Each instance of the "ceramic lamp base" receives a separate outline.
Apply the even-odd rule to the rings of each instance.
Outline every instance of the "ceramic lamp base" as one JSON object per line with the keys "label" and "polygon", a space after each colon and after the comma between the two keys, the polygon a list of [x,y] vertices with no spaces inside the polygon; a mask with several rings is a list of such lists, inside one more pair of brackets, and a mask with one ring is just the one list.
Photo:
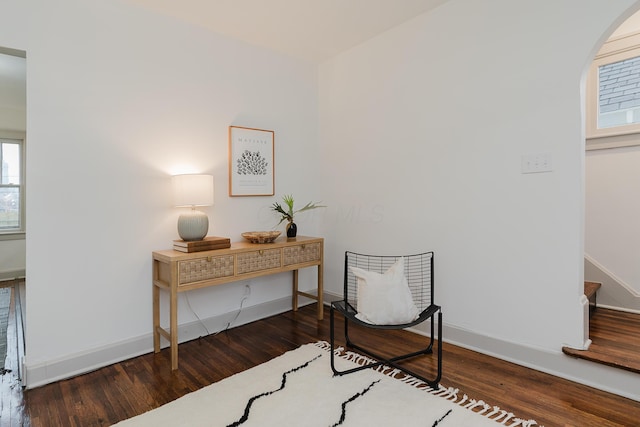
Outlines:
{"label": "ceramic lamp base", "polygon": [[178,233],[182,240],[187,241],[193,241],[202,240],[207,235],[209,226],[208,216],[203,212],[195,210],[192,210],[187,213],[184,213],[179,216],[177,227],[178,229]]}

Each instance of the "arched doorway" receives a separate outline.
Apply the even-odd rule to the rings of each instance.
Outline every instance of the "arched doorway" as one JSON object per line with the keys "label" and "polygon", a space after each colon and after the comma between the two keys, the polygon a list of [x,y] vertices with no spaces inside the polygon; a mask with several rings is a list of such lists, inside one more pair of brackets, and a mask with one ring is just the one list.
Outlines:
{"label": "arched doorway", "polygon": [[640,215],[640,204],[636,195],[640,193],[640,12],[636,12],[618,27],[599,50],[591,67],[586,83],[586,113],[585,204],[585,280],[603,283],[599,296],[600,304],[615,309],[640,312],[640,269],[636,259],[640,251],[640,225],[637,220]]}
{"label": "arched doorway", "polygon": [[[637,256],[640,252],[640,225],[634,220],[640,213],[640,203],[635,202],[640,186],[640,133],[626,126],[626,122],[634,123],[633,113],[640,104],[640,84],[628,83],[633,79],[640,81],[640,58],[640,12],[636,12],[640,5],[636,4],[618,19],[594,49],[595,58],[586,71],[584,105],[586,113],[584,123],[586,142],[584,184],[585,189],[584,268],[585,290],[589,281],[599,286],[597,300],[592,300],[590,314],[594,313],[592,304],[596,301],[600,310],[607,309],[609,313],[599,315],[592,323],[601,329],[622,330],[617,325],[640,321],[622,316],[618,319],[614,313],[632,311],[640,314],[640,270],[637,266]],[[624,344],[625,334],[611,335],[605,340],[599,335],[593,337],[594,342],[586,352],[564,348],[564,353],[628,370],[636,363],[628,363],[638,352]],[[590,321],[585,319],[585,342],[590,343]],[[611,348],[609,342],[620,342],[620,348]],[[610,355],[619,355],[619,362]]]}
{"label": "arched doorway", "polygon": [[23,335],[24,325],[22,311],[25,294],[26,252],[25,237],[25,161],[24,157],[26,136],[26,55],[24,51],[0,47],[0,289],[2,293],[0,304],[0,372],[11,377],[3,381],[3,386],[21,382],[24,375],[20,361],[24,355],[25,345]]}

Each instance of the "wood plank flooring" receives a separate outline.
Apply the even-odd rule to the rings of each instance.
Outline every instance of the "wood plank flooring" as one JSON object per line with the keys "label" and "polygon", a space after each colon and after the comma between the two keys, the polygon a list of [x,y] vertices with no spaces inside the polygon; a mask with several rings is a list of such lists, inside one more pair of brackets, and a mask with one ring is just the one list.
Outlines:
{"label": "wood plank flooring", "polygon": [[607,309],[598,307],[590,319],[589,334],[592,343],[588,350],[575,350],[567,347],[563,348],[563,353],[576,357],[634,372],[640,375],[640,315]]}
{"label": "wood plank flooring", "polygon": [[[2,388],[0,397],[3,404],[1,426],[105,426],[155,408],[212,383],[261,363],[305,343],[329,339],[329,319],[316,321],[315,303],[296,312],[289,312],[179,345],[180,369],[171,373],[168,348],[156,355],[152,353],[109,366],[87,374],[24,392]],[[443,385],[457,388],[472,398],[481,399],[526,419],[534,419],[544,426],[577,426],[581,427],[636,426],[640,425],[640,403],[444,343]],[[393,332],[393,339],[367,330],[364,341],[379,348],[404,350],[425,338],[402,330]],[[433,375],[435,364],[432,357],[411,362],[413,368],[425,375]],[[337,327],[342,328],[342,321],[338,318]],[[13,409],[4,411],[6,404]]]}

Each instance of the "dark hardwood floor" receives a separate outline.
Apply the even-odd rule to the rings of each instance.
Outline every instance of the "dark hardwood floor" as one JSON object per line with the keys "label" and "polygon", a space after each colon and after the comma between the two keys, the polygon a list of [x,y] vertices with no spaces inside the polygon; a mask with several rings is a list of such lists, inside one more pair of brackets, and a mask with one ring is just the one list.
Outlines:
{"label": "dark hardwood floor", "polygon": [[[74,378],[26,391],[3,381],[0,392],[1,426],[105,426],[153,409],[212,383],[261,363],[305,343],[329,339],[329,319],[317,322],[315,304],[303,308],[232,329],[226,332],[181,344],[179,348],[180,366],[179,371],[171,372],[168,348],[157,354],[152,353],[109,366]],[[509,411],[524,419],[536,419],[540,426],[640,426],[640,403],[444,343],[443,385],[458,388],[471,398],[480,399]],[[403,350],[425,338],[405,331],[395,331],[392,341],[368,330],[365,340],[378,347],[388,349],[392,347]],[[411,362],[414,368],[427,376],[433,373],[435,365],[431,357]]]}
{"label": "dark hardwood floor", "polygon": [[589,337],[593,341],[588,350],[577,350],[569,348],[563,348],[563,353],[576,357],[626,370],[640,375],[640,315],[607,309],[597,308],[594,313],[589,326],[590,332]]}

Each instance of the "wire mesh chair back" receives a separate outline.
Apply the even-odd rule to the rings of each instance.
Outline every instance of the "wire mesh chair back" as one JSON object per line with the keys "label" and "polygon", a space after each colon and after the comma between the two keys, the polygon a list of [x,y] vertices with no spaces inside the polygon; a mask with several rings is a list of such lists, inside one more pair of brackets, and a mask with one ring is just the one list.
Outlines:
{"label": "wire mesh chair back", "polygon": [[386,256],[361,254],[347,251],[345,255],[344,284],[344,297],[347,303],[356,311],[358,306],[357,295],[357,279],[349,267],[355,267],[383,274],[401,258],[404,258],[405,275],[415,304],[420,313],[434,304],[433,288],[434,284],[433,275],[433,252],[401,256]]}

